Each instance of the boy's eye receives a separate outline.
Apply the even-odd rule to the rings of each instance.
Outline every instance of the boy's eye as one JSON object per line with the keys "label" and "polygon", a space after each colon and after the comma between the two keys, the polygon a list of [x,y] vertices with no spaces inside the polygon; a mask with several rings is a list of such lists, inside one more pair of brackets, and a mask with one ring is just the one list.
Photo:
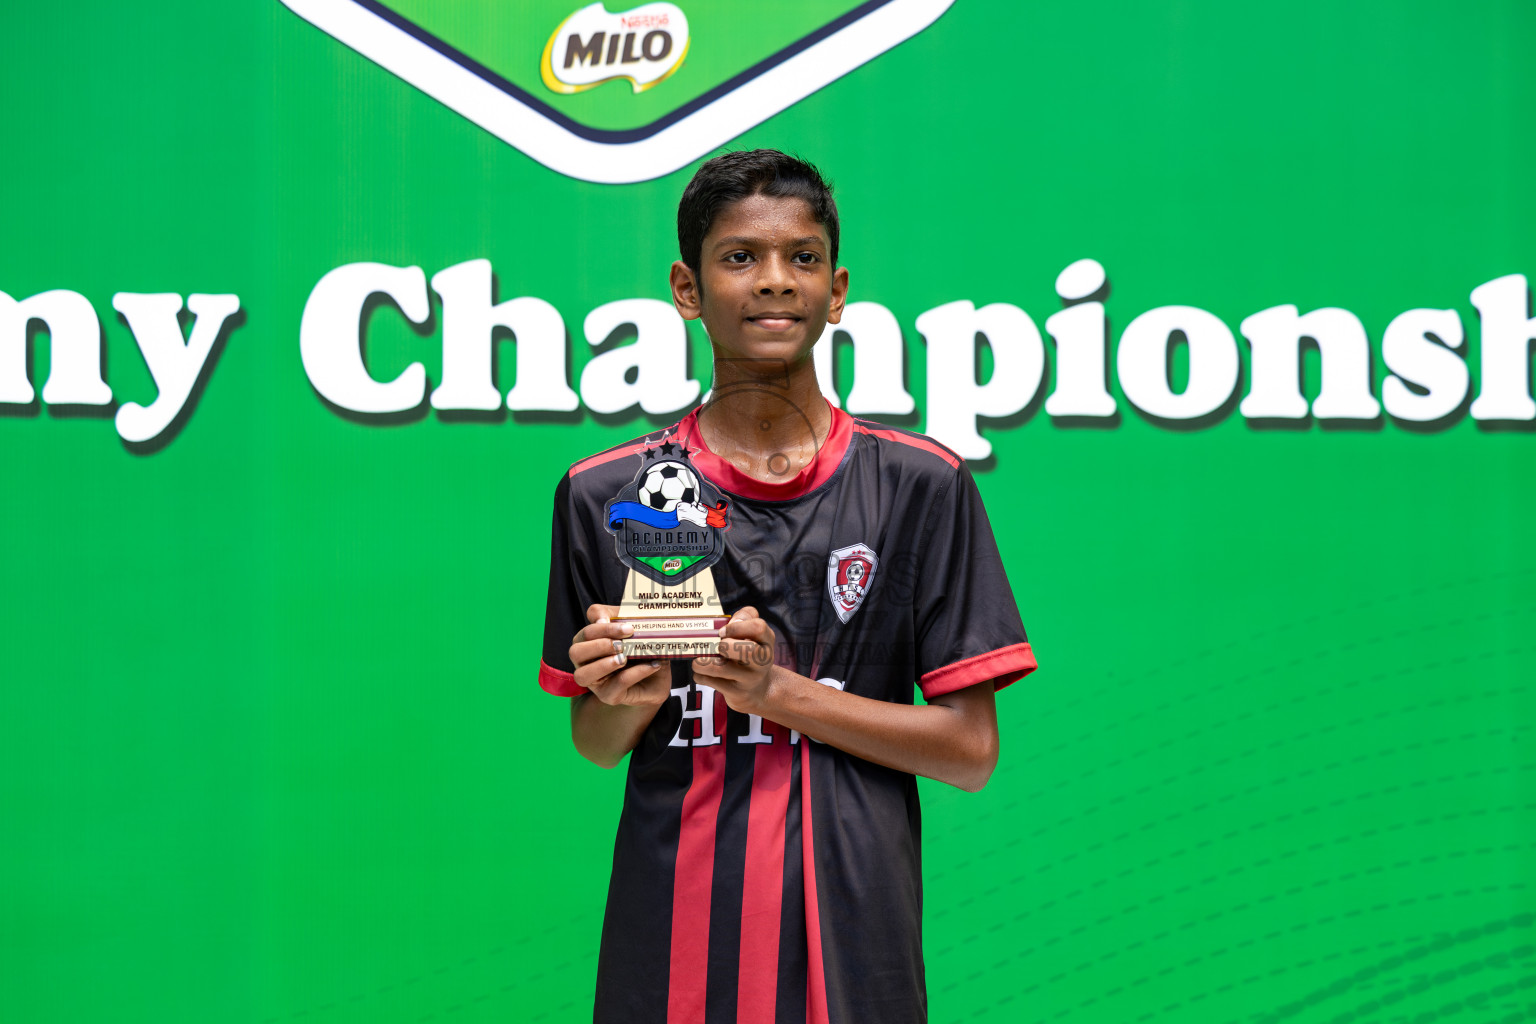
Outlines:
{"label": "boy's eye", "polygon": [[742,264],[751,261],[751,255],[743,251],[736,251],[728,254],[725,258],[727,262]]}
{"label": "boy's eye", "polygon": [[812,263],[818,260],[817,254],[810,252],[802,252],[795,255],[793,259],[798,263]]}

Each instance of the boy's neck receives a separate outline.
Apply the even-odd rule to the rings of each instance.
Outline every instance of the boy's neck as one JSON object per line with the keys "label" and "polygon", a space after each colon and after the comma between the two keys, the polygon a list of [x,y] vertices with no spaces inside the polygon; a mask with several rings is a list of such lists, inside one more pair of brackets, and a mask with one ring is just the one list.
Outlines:
{"label": "boy's neck", "polygon": [[813,362],[808,359],[786,373],[781,364],[775,372],[759,374],[717,361],[711,400],[698,412],[698,427],[709,449],[752,478],[777,484],[802,471],[813,459],[831,430],[831,411],[816,380]]}

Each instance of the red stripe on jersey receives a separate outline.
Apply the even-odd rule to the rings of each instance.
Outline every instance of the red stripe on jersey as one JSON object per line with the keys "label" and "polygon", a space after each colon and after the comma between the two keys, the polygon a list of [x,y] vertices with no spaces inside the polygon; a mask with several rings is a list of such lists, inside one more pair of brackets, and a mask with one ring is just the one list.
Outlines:
{"label": "red stripe on jersey", "polygon": [[642,451],[649,446],[645,441],[615,449],[595,455],[575,463],[568,472],[568,477],[573,477],[584,471],[609,462],[635,454]]}
{"label": "red stripe on jersey", "polygon": [[908,445],[931,453],[941,458],[953,468],[958,468],[960,460],[958,456],[941,446],[924,438],[891,430],[869,428],[861,424],[855,423],[853,428],[856,432],[882,439]]}
{"label": "red stripe on jersey", "polygon": [[810,767],[810,740],[803,736],[800,745],[802,758],[801,767],[802,850],[803,854],[808,957],[807,972],[807,1001],[806,1024],[829,1024],[829,1020],[815,864]]}
{"label": "red stripe on jersey", "polygon": [[539,673],[539,683],[542,689],[555,696],[572,697],[578,696],[589,691],[574,682],[574,674],[550,666],[541,659]]}
{"label": "red stripe on jersey", "polygon": [[784,878],[785,825],[790,796],[790,779],[793,748],[775,738],[775,742],[756,747],[746,841],[737,996],[737,1024],[775,1024],[781,916]]}
{"label": "red stripe on jersey", "polygon": [[794,475],[778,482],[759,480],[743,472],[728,460],[710,450],[702,437],[697,421],[698,409],[678,423],[676,439],[690,449],[694,463],[713,484],[729,493],[749,498],[765,500],[790,500],[810,492],[828,481],[841,464],[851,438],[853,420],[847,413],[828,404],[831,416],[829,434],[821,443],[815,455],[806,466]]}
{"label": "red stripe on jersey", "polygon": [[693,777],[682,804],[680,833],[675,865],[667,1018],[668,1024],[697,1024],[705,1019],[709,944],[709,931],[717,818],[723,790],[725,755],[725,744],[693,747]]}
{"label": "red stripe on jersey", "polygon": [[925,697],[929,699],[990,680],[995,680],[995,687],[999,690],[1038,668],[1030,644],[1026,642],[1012,645],[956,662],[923,675],[918,682]]}

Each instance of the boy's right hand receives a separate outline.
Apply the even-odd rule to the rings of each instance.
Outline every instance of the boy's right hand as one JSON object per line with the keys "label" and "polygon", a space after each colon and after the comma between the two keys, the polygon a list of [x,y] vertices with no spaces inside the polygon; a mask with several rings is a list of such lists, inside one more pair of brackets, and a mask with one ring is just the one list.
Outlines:
{"label": "boy's right hand", "polygon": [[575,682],[592,693],[600,702],[611,705],[658,706],[670,697],[671,673],[668,661],[650,661],[627,664],[617,642],[633,633],[632,627],[610,621],[619,609],[615,606],[593,604],[587,610],[588,624],[576,633],[568,654],[575,669]]}

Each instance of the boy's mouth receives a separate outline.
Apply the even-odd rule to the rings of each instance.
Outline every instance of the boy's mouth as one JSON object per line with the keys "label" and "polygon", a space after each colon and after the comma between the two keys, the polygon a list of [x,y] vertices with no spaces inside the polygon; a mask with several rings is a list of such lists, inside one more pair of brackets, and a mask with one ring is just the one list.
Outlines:
{"label": "boy's mouth", "polygon": [[800,318],[789,314],[781,313],[769,313],[756,316],[748,317],[748,321],[768,330],[786,330],[799,322]]}

